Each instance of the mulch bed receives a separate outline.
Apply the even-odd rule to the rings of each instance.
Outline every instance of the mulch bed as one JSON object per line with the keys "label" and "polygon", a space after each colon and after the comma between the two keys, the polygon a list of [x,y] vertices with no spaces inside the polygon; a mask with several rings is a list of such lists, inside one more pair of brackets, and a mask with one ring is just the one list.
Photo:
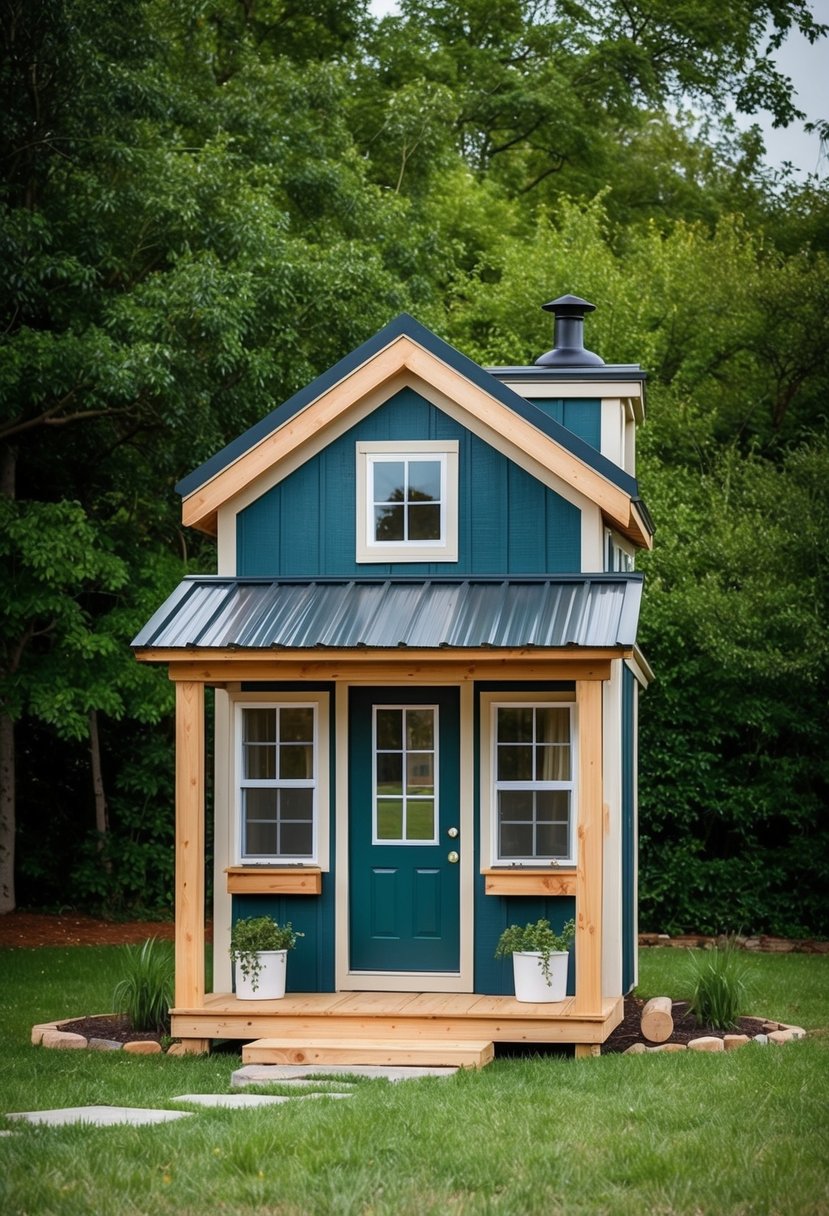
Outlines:
{"label": "mulch bed", "polygon": [[[126,944],[140,944],[152,937],[164,940],[174,940],[174,926],[172,921],[135,921],[123,922],[103,920],[72,911],[56,915],[17,910],[0,916],[0,947],[18,947],[27,948],[57,946],[114,946]],[[208,924],[206,934],[207,941],[212,940],[212,927]]]}
{"label": "mulch bed", "polygon": [[60,1030],[83,1035],[88,1038],[105,1039],[122,1043],[130,1041],[161,1041],[161,1035],[156,1033],[146,1033],[133,1031],[128,1018],[124,1015],[114,1015],[110,1017],[88,1017],[61,1024]]}
{"label": "mulch bed", "polygon": [[[629,996],[625,998],[623,1020],[602,1045],[602,1054],[623,1052],[636,1043],[652,1046],[658,1045],[643,1036],[641,1029],[641,1013],[646,1002],[640,998]],[[707,1036],[723,1038],[725,1033],[709,1026],[700,1025],[690,1012],[688,1002],[674,1002],[672,1009],[674,1024],[673,1032],[667,1042],[685,1044],[696,1038]],[[765,1020],[751,1017],[738,1018],[737,1029],[731,1033],[742,1033],[750,1037],[764,1032]]]}

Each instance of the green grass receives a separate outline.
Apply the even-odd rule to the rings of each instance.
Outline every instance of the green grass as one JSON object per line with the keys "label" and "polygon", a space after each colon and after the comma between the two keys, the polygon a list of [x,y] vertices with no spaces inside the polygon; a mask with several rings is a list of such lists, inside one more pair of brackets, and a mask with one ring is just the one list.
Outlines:
{"label": "green grass", "polygon": [[[351,1100],[298,1102],[260,1112],[205,1111],[178,1123],[157,1128],[49,1129],[26,1126],[0,1141],[0,1212],[27,1216],[88,1214],[266,1216],[400,1216],[453,1213],[498,1216],[820,1216],[829,1211],[829,1035],[820,1033],[784,1048],[749,1048],[724,1056],[687,1054],[602,1058],[578,1062],[557,1056],[499,1060],[480,1072],[405,1084],[363,1083]],[[35,1021],[106,1010],[117,950],[79,948],[0,951],[0,1111],[91,1103],[162,1105],[177,1093],[225,1091],[238,1055],[188,1059],[48,1051],[27,1045]],[[757,1012],[818,1030],[829,1025],[829,957],[751,956]],[[687,975],[686,952],[661,948],[642,953],[640,993],[678,995]]]}

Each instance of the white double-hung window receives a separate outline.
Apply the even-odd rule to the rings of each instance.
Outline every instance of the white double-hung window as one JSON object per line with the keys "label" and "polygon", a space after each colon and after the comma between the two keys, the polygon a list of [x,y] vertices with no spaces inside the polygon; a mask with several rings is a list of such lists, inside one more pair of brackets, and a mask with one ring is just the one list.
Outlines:
{"label": "white double-hung window", "polygon": [[320,864],[321,846],[320,820],[325,801],[323,775],[321,771],[321,740],[327,733],[327,699],[236,703],[236,761],[239,835],[239,859],[241,863],[291,863]]}
{"label": "white double-hung window", "polygon": [[487,698],[488,726],[482,751],[486,778],[483,810],[488,829],[491,865],[575,864],[575,768],[574,705],[557,701],[499,700],[490,694]]}
{"label": "white double-hung window", "polygon": [[361,562],[405,561],[456,561],[458,553],[458,441],[358,442],[357,447],[357,560]]}

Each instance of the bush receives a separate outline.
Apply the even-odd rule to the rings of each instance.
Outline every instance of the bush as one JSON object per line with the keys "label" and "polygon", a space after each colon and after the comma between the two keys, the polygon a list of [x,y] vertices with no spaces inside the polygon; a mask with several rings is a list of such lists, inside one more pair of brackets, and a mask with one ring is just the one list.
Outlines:
{"label": "bush", "polygon": [[733,943],[729,942],[725,946],[712,948],[701,952],[689,952],[689,966],[692,984],[690,1008],[700,1024],[724,1031],[736,1029],[738,1018],[745,1010],[749,994],[748,967],[746,960],[739,953]]}
{"label": "bush", "polygon": [[174,964],[171,944],[150,937],[140,946],[125,946],[122,964],[122,977],[116,986],[113,995],[114,1009],[128,1016],[134,1031],[169,1033],[170,1021],[169,1012],[173,997]]}

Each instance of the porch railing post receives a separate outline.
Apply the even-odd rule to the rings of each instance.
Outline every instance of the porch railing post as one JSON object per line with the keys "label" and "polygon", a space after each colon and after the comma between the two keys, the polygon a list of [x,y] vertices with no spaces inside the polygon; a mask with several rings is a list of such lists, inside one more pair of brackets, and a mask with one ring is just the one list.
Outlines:
{"label": "porch railing post", "polygon": [[201,1008],[205,995],[205,924],[204,901],[205,832],[204,819],[205,788],[204,685],[195,681],[176,681],[176,815],[175,862],[175,1008]]}
{"label": "porch railing post", "polygon": [[576,932],[575,945],[576,983],[574,1013],[595,1014],[602,1012],[602,912],[603,890],[602,685],[598,680],[576,681],[576,695],[578,715],[578,852],[576,886]]}

